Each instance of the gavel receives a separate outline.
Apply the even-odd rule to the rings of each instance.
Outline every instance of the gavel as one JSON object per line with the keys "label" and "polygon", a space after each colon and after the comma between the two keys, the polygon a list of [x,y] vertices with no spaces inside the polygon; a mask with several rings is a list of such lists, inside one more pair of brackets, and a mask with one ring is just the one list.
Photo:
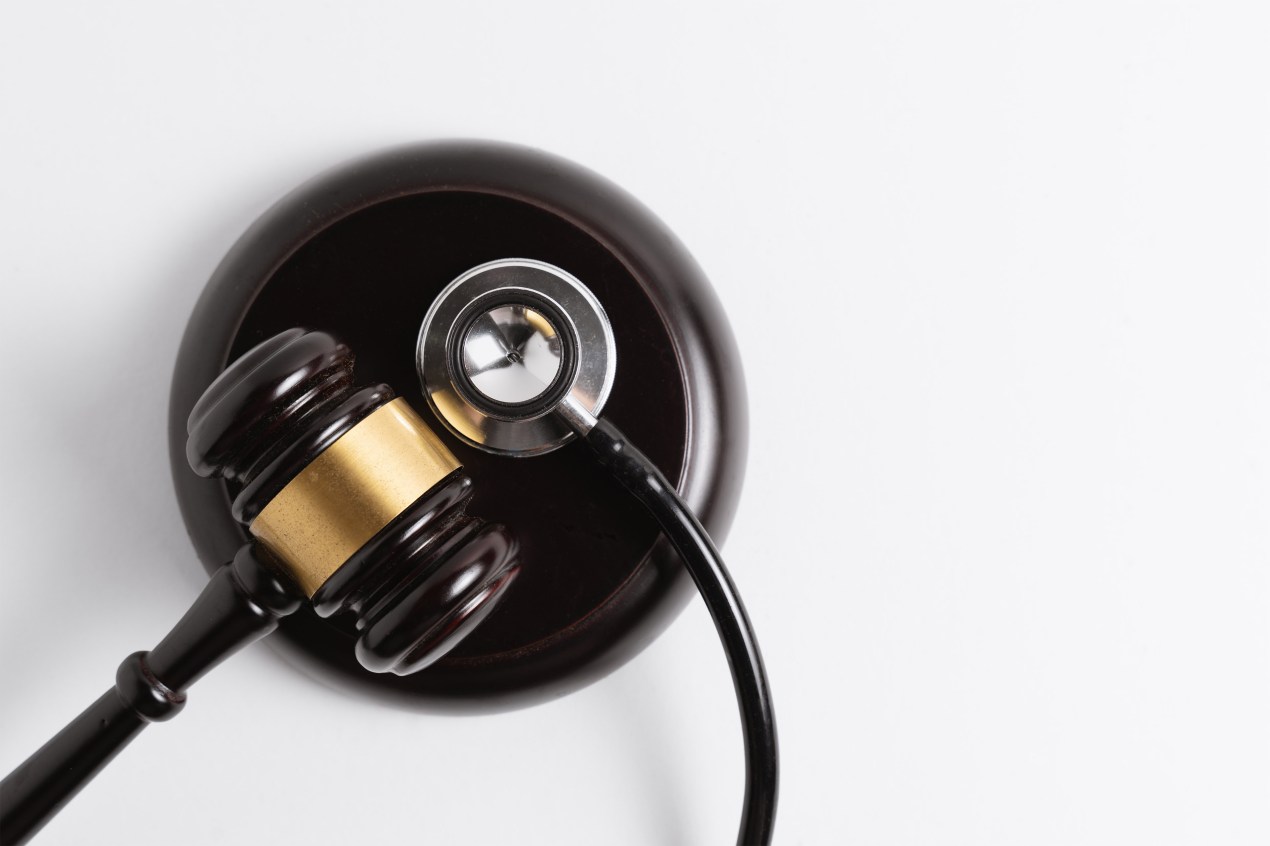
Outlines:
{"label": "gavel", "polygon": [[516,540],[502,527],[465,513],[474,488],[458,461],[417,413],[385,384],[354,387],[352,351],[325,332],[291,329],[268,339],[243,355],[206,389],[188,419],[187,458],[197,474],[224,478],[233,493],[232,512],[253,538],[213,575],[189,610],[153,650],[131,654],[120,664],[112,687],[0,783],[0,843],[24,844],[148,724],[173,718],[186,703],[186,688],[231,654],[267,634],[307,600],[319,616],[352,615],[359,635],[354,651],[366,670],[407,675],[431,665],[460,643],[497,605],[519,573]]}

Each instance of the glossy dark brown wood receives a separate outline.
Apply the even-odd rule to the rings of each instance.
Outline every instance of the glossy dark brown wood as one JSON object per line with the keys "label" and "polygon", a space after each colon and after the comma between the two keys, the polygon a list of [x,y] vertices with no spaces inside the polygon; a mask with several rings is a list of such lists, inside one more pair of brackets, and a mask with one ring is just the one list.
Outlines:
{"label": "glossy dark brown wood", "polygon": [[132,654],[119,665],[114,686],[0,782],[0,844],[22,844],[33,836],[149,723],[170,720],[186,705],[185,688],[242,647],[274,630],[279,620],[299,608],[300,598],[293,587],[263,563],[252,546],[243,546],[230,564],[222,565],[174,629],[151,651]]}
{"label": "glossy dark brown wood", "polygon": [[[470,634],[496,607],[518,575],[517,544],[505,529],[464,512],[473,491],[470,479],[456,470],[382,529],[317,591],[312,607],[323,617],[346,613],[359,636],[354,650],[363,667],[378,672],[413,673],[435,662]],[[186,456],[191,467],[202,476],[223,478],[235,495],[230,509],[238,521],[248,524],[302,470],[365,417],[395,397],[386,384],[356,389],[353,383],[354,355],[348,346],[328,333],[291,328],[264,340],[240,356],[206,390],[189,414]]]}
{"label": "glossy dark brown wood", "polygon": [[[386,382],[419,409],[426,409],[414,370],[415,335],[432,298],[456,275],[487,260],[517,256],[549,261],[577,275],[596,294],[613,320],[618,349],[617,380],[606,412],[670,477],[716,539],[725,537],[739,494],[746,443],[744,396],[737,352],[721,310],[701,271],[671,233],[646,209],[614,185],[564,160],[518,147],[478,142],[446,142],[403,147],[343,167],[305,185],[261,217],[232,249],[209,283],[190,321],[175,371],[171,408],[173,473],[186,526],[205,565],[243,539],[230,511],[230,492],[224,482],[199,479],[185,466],[185,420],[201,392],[233,357],[290,326],[307,325],[334,331],[357,351],[359,380]],[[464,643],[424,673],[402,679],[367,673],[352,659],[353,627],[303,611],[289,619],[279,634],[285,653],[335,683],[427,708],[500,708],[532,702],[578,688],[628,659],[664,628],[692,594],[691,582],[651,521],[575,444],[543,457],[515,460],[480,453],[443,434],[475,483],[470,511],[507,525],[521,545],[522,572],[514,591]]]}

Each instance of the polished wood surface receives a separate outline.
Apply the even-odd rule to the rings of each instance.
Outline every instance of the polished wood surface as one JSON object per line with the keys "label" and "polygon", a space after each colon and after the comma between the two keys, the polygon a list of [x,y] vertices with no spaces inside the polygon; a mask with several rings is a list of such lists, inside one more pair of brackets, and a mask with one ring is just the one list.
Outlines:
{"label": "polished wood surface", "polygon": [[[595,293],[612,319],[618,351],[616,384],[605,412],[672,478],[715,538],[724,539],[737,503],[746,447],[745,401],[738,356],[725,319],[700,269],[677,240],[648,210],[611,183],[564,160],[522,148],[479,142],[451,142],[400,148],[337,169],[304,186],[262,216],[232,249],[209,283],[189,323],[174,376],[171,409],[173,473],[182,512],[200,558],[207,567],[244,538],[231,512],[232,486],[192,474],[185,463],[185,422],[199,395],[232,358],[291,326],[305,325],[335,332],[357,351],[358,380],[386,383],[418,409],[427,410],[415,371],[414,348],[421,321],[435,295],[458,274],[485,261],[515,256],[553,262],[579,277]],[[351,623],[302,610],[270,642],[329,682],[426,709],[474,710],[518,706],[576,689],[628,659],[660,632],[692,595],[692,584],[650,520],[574,444],[540,458],[512,459],[481,453],[442,433],[475,485],[467,511],[506,526],[521,547],[522,573],[500,607],[455,650],[424,672],[407,678],[367,673],[352,656],[359,633]]]}

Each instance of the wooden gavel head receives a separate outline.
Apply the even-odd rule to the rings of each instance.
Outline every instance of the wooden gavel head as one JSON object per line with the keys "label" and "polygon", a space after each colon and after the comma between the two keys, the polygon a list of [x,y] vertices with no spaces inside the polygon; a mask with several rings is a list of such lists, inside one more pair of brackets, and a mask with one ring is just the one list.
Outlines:
{"label": "wooden gavel head", "polygon": [[321,617],[350,612],[357,621],[356,657],[368,670],[406,675],[430,665],[455,646],[491,612],[518,574],[517,544],[505,529],[464,513],[473,487],[457,460],[417,413],[385,384],[356,388],[353,383],[353,354],[347,346],[325,332],[291,329],[268,339],[243,355],[207,388],[191,412],[188,423],[187,460],[198,475],[225,478],[231,490],[233,515],[309,599]]}

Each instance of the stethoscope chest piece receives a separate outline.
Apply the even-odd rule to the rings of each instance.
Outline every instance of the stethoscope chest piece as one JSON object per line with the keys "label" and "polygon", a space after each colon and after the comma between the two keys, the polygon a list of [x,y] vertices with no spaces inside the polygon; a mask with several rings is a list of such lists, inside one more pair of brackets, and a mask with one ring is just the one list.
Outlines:
{"label": "stethoscope chest piece", "polygon": [[545,453],[565,445],[576,433],[555,411],[563,402],[592,418],[599,415],[613,387],[616,370],[616,346],[611,324],[598,299],[576,278],[560,267],[529,259],[504,259],[485,263],[460,275],[439,294],[423,321],[417,344],[417,366],[427,402],[448,428],[465,443],[493,453],[522,456]]}
{"label": "stethoscope chest piece", "polygon": [[718,543],[723,541],[736,506],[746,453],[745,395],[734,341],[708,281],[680,243],[648,210],[611,183],[565,160],[522,148],[483,142],[444,142],[389,150],[327,172],[283,198],[248,229],[217,268],[192,313],[176,363],[170,407],[172,472],[181,513],[200,559],[209,573],[231,558],[247,537],[230,506],[243,494],[235,477],[202,478],[186,462],[187,422],[202,394],[232,362],[263,342],[296,327],[332,334],[355,351],[355,385],[388,384],[420,416],[471,482],[464,508],[507,530],[524,565],[496,607],[467,638],[424,671],[404,676],[370,673],[354,658],[354,644],[367,636],[339,612],[322,617],[307,607],[284,619],[271,639],[288,659],[337,686],[430,709],[500,708],[542,701],[588,684],[635,654],[671,621],[693,593],[692,582],[648,515],[632,507],[628,493],[597,468],[577,434],[598,416],[620,427],[676,487]]}

